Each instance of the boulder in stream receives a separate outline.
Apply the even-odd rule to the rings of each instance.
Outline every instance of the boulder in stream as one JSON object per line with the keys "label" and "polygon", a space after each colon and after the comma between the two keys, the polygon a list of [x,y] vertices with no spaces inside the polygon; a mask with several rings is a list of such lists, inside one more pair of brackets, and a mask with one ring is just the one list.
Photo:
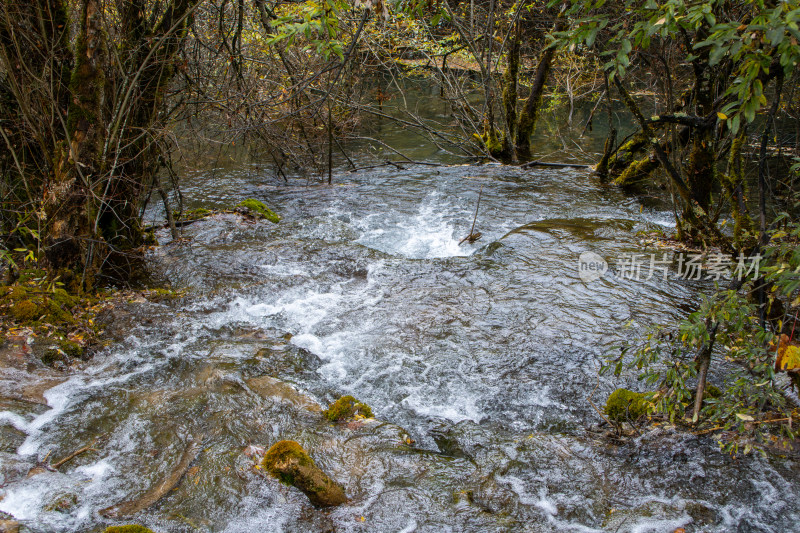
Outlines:
{"label": "boulder in stream", "polygon": [[19,533],[20,529],[20,523],[16,521],[12,520],[0,520],[0,533]]}
{"label": "boulder in stream", "polygon": [[358,400],[352,396],[347,395],[340,398],[329,406],[323,413],[326,418],[333,422],[343,421],[360,418],[372,418],[373,414],[370,406]]}
{"label": "boulder in stream", "polygon": [[305,450],[298,443],[293,441],[284,440],[276,443],[267,451],[262,462],[262,468],[282,482],[295,487],[302,491],[315,507],[329,507],[339,505],[347,501],[344,489],[317,466]]}

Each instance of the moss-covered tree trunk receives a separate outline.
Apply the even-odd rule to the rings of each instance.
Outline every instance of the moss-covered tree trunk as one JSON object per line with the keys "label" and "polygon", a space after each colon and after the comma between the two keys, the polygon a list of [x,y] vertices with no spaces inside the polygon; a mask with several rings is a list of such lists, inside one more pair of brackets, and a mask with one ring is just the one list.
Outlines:
{"label": "moss-covered tree trunk", "polygon": [[[28,214],[19,209],[0,219],[4,233],[11,233],[20,219],[38,231],[38,240],[29,244],[40,249],[46,266],[76,288],[92,286],[101,273],[124,282],[139,269],[142,239],[139,211],[146,187],[152,184],[163,159],[155,141],[166,90],[175,73],[175,59],[186,36],[190,15],[199,0],[175,0],[155,4],[146,0],[127,0],[118,4],[119,13],[98,0],[35,0],[31,2],[5,2],[0,7],[0,77],[0,120],[18,125],[10,135],[0,135],[0,171],[3,175],[4,201],[30,207]],[[108,51],[106,26],[115,24],[113,61]],[[73,9],[75,20],[70,23],[68,6]],[[76,33],[70,43],[70,28]]]}
{"label": "moss-covered tree trunk", "polygon": [[[548,46],[541,54],[534,77],[530,93],[524,104],[520,113],[516,130],[515,145],[517,158],[521,161],[531,160],[531,149],[530,138],[534,131],[541,105],[542,97],[548,76],[556,50],[555,46]],[[562,32],[565,26],[565,21],[562,10],[555,22],[552,33]]]}
{"label": "moss-covered tree trunk", "polygon": [[129,0],[121,14],[123,71],[128,73],[128,84],[123,84],[125,92],[117,113],[110,117],[109,152],[119,146],[121,151],[114,156],[114,164],[102,187],[102,201],[98,218],[98,227],[104,241],[109,247],[104,267],[112,277],[126,280],[134,278],[142,272],[141,255],[138,251],[144,241],[139,216],[139,208],[146,189],[156,183],[156,176],[163,163],[163,155],[156,139],[160,131],[159,119],[166,90],[175,73],[175,58],[185,38],[191,10],[198,0],[176,0],[169,4],[162,17],[154,26],[147,21],[146,0]]}
{"label": "moss-covered tree trunk", "polygon": [[517,136],[518,124],[517,110],[520,49],[521,27],[518,20],[515,26],[515,31],[510,44],[508,55],[508,64],[503,76],[503,87],[502,98],[505,116],[506,129],[502,143],[502,158],[507,161],[512,161],[516,159],[514,140]]}
{"label": "moss-covered tree trunk", "polygon": [[[716,164],[714,150],[715,146],[712,125],[706,124],[693,128],[691,143],[692,147],[687,168],[687,180],[691,193],[692,200],[707,213],[711,204],[711,196],[716,174]],[[700,49],[696,58],[692,63],[695,74],[695,80],[693,95],[696,115],[702,117],[710,116],[714,112],[715,86],[715,69],[710,66],[708,60],[708,47]],[[700,44],[707,36],[707,32],[702,28],[696,32],[695,42]]]}
{"label": "moss-covered tree trunk", "polygon": [[753,232],[753,222],[749,214],[745,200],[746,196],[746,183],[744,179],[742,151],[746,141],[746,128],[742,127],[732,142],[729,158],[727,175],[723,176],[722,183],[726,193],[730,199],[731,215],[734,220],[734,247],[741,251],[745,246],[744,237],[746,232]]}
{"label": "moss-covered tree trunk", "polygon": [[51,269],[80,275],[81,285],[91,285],[97,270],[103,247],[97,237],[94,219],[96,200],[93,187],[105,170],[102,155],[105,137],[104,106],[105,82],[104,70],[107,60],[106,38],[102,25],[102,12],[99,0],[83,0],[75,49],[75,63],[69,86],[71,98],[66,120],[67,140],[54,146],[54,167],[51,181],[46,191],[44,206],[46,216],[45,257]]}

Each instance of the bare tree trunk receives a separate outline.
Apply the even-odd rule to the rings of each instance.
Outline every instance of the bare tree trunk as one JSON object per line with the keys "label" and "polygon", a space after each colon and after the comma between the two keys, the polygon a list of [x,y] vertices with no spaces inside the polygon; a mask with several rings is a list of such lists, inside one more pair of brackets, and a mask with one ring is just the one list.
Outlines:
{"label": "bare tree trunk", "polygon": [[702,347],[698,357],[698,378],[693,409],[692,420],[694,424],[699,420],[699,413],[702,407],[703,398],[705,389],[708,370],[710,365],[712,352],[719,323],[715,322],[709,329],[709,323],[706,324],[709,335],[709,341]]}
{"label": "bare tree trunk", "polygon": [[[556,48],[550,45],[542,53],[536,71],[530,93],[519,117],[515,142],[516,146],[516,155],[520,161],[528,161],[531,157],[530,138],[534,131],[540,109],[542,97]],[[565,24],[563,8],[555,22],[552,33],[563,31]]]}

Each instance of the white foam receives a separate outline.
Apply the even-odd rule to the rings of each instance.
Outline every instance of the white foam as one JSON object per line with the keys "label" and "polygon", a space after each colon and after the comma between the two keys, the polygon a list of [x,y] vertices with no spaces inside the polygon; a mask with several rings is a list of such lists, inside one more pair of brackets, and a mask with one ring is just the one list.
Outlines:
{"label": "white foam", "polygon": [[18,447],[17,453],[23,456],[37,453],[41,444],[40,436],[44,427],[65,412],[72,400],[73,394],[78,387],[84,382],[82,376],[75,376],[65,382],[45,391],[43,395],[50,409],[39,415],[30,422],[25,430],[28,436],[22,444]]}
{"label": "white foam", "polygon": [[484,418],[483,413],[476,407],[474,398],[468,397],[463,395],[456,399],[450,398],[446,404],[436,403],[432,403],[432,400],[422,397],[418,392],[405,398],[402,403],[413,410],[420,415],[444,418],[455,423],[468,420],[478,423]]}
{"label": "white foam", "polygon": [[16,429],[23,432],[27,433],[29,428],[30,422],[20,415],[9,411],[2,411],[0,414],[0,424],[8,424],[12,426]]}
{"label": "white foam", "polygon": [[114,469],[110,462],[105,459],[90,465],[84,465],[77,468],[75,472],[85,475],[93,480],[93,482],[100,481],[109,475]]}
{"label": "white foam", "polygon": [[412,533],[417,530],[418,525],[416,521],[412,519],[408,524],[408,525],[398,532],[399,533]]}
{"label": "white foam", "polygon": [[42,499],[48,490],[54,476],[59,476],[55,473],[46,472],[14,485],[13,489],[7,489],[4,494],[4,498],[0,502],[0,510],[11,515],[18,520],[31,520],[37,516],[42,506]]}
{"label": "white foam", "polygon": [[459,239],[455,237],[456,226],[449,221],[446,215],[450,211],[454,217],[460,212],[447,199],[441,198],[439,193],[432,193],[422,202],[416,215],[405,217],[399,220],[387,220],[385,215],[370,215],[361,220],[362,235],[356,242],[388,253],[418,259],[466,256],[473,250],[469,245],[459,246]]}

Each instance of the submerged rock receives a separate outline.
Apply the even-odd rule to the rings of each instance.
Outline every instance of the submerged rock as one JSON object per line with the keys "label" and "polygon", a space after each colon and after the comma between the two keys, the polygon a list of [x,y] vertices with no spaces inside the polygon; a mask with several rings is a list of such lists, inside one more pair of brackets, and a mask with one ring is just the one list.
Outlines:
{"label": "submerged rock", "polygon": [[0,520],[0,533],[19,533],[20,529],[20,523],[16,521],[12,520]]}
{"label": "submerged rock", "polygon": [[268,450],[262,462],[262,468],[282,482],[295,487],[302,491],[315,507],[326,507],[335,506],[345,503],[347,499],[343,488],[318,467],[307,453],[297,442],[284,440],[277,443]]}
{"label": "submerged rock", "polygon": [[260,396],[268,398],[284,403],[290,404],[297,408],[306,410],[311,412],[318,413],[322,411],[322,406],[315,400],[311,397],[299,391],[290,384],[269,376],[263,376],[249,379],[245,382],[250,389]]}
{"label": "submerged rock", "polygon": [[617,422],[634,421],[647,414],[648,403],[645,399],[644,393],[639,393],[631,391],[627,389],[617,389],[608,397],[605,408],[605,413],[611,420]]}
{"label": "submerged rock", "polygon": [[347,395],[340,398],[323,411],[323,415],[329,420],[333,422],[342,421],[359,418],[372,418],[373,414],[371,408],[366,404],[357,400],[353,396]]}
{"label": "submerged rock", "polygon": [[121,526],[111,526],[105,529],[104,533],[156,533],[150,529],[140,525],[123,525]]}

